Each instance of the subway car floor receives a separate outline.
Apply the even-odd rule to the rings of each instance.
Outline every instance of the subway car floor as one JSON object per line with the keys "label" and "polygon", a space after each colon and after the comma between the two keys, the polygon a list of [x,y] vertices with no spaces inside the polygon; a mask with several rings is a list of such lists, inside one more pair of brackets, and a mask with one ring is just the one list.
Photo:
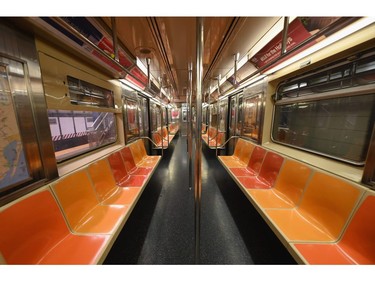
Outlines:
{"label": "subway car floor", "polygon": [[[108,255],[103,264],[195,264],[194,195],[194,190],[189,188],[187,144],[184,136],[176,135],[169,148],[165,151],[164,156]],[[200,253],[199,264],[296,264],[291,256],[218,161],[213,150],[209,150],[202,142],[203,151],[202,156],[202,183]]]}

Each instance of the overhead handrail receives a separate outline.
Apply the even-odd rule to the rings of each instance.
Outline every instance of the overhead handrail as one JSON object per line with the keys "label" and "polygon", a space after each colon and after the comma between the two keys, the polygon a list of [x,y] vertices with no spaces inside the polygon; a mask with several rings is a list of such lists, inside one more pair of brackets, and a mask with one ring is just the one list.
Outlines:
{"label": "overhead handrail", "polygon": [[[154,144],[155,147],[159,146],[150,138],[146,136],[142,136],[138,138],[142,139],[146,139],[148,140],[153,144]],[[162,149],[162,155],[163,157],[163,153],[164,149]]]}
{"label": "overhead handrail", "polygon": [[228,140],[224,142],[224,144],[220,146],[216,146],[216,156],[218,156],[218,149],[223,149],[230,140],[236,138],[240,138],[240,136],[231,136]]}
{"label": "overhead handrail", "polygon": [[[132,73],[116,60],[114,59],[103,50],[94,43],[92,42],[77,30],[62,19],[57,17],[51,17],[50,19],[52,20],[72,33],[80,39],[89,45],[97,51],[104,57],[112,62],[122,70],[125,72],[142,85],[144,85],[143,81],[142,81],[138,78],[136,76],[132,75]],[[148,89],[148,86],[145,87]]]}

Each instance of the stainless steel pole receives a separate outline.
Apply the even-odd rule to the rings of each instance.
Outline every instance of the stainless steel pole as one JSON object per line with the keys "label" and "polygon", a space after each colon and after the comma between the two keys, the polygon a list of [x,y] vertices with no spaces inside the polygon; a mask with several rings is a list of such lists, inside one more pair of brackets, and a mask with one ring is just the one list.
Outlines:
{"label": "stainless steel pole", "polygon": [[289,17],[284,17],[284,24],[283,33],[282,42],[281,55],[283,55],[286,51],[287,44],[288,32],[289,21]]}
{"label": "stainless steel pole", "polygon": [[113,44],[114,52],[114,60],[118,62],[119,62],[118,42],[117,35],[117,28],[116,19],[115,17],[111,17],[112,33]]}
{"label": "stainless steel pole", "polygon": [[200,225],[201,203],[202,180],[201,179],[201,160],[202,148],[201,137],[202,115],[202,94],[203,72],[203,57],[204,35],[204,29],[203,18],[197,18],[196,45],[196,113],[195,140],[196,145],[195,148],[194,170],[195,204],[195,263],[199,265],[200,257]]}

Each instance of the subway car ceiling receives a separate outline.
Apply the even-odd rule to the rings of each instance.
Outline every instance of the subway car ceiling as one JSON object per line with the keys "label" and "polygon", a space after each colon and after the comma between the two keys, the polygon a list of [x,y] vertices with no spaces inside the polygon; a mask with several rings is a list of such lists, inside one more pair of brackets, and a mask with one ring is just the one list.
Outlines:
{"label": "subway car ceiling", "polygon": [[[66,51],[90,64],[95,65],[102,73],[136,87],[150,94],[164,103],[180,104],[185,103],[191,86],[189,82],[189,69],[195,69],[196,59],[196,17],[129,17],[107,18],[67,18],[33,18],[11,19],[15,24],[30,30],[44,41],[63,46]],[[246,83],[251,84],[251,79],[265,73],[270,80],[280,75],[281,71],[275,71],[291,63],[290,57],[305,57],[305,61],[300,62],[298,69],[308,70],[311,66],[316,67],[320,60],[326,59],[327,55],[317,57],[311,60],[311,53],[341,40],[340,34],[322,44],[315,44],[334,33],[346,33],[341,36],[344,37],[365,25],[371,25],[372,18],[348,18],[328,17],[324,18],[280,17],[209,17],[204,19],[204,41],[203,76],[204,102],[210,98],[215,100],[224,95],[232,94],[234,90]],[[193,71],[192,93],[195,97],[195,72]],[[344,46],[339,46],[338,51],[355,52]],[[346,55],[336,51],[330,59]],[[288,35],[283,37],[282,30],[287,30]],[[270,67],[277,64],[276,70]],[[308,48],[310,52],[301,52]],[[362,45],[358,40],[355,45]],[[277,47],[271,49],[272,44]],[[289,76],[294,74],[288,71]],[[315,45],[312,51],[311,45]],[[279,63],[286,60],[283,64]]]}
{"label": "subway car ceiling", "polygon": [[[194,104],[196,98],[197,30],[197,18],[193,17],[32,17],[28,18],[1,18],[3,34],[0,42],[1,66],[11,60],[25,66],[6,71],[10,77],[22,69],[37,76],[28,75],[37,94],[31,105],[46,103],[50,120],[45,118],[46,112],[38,112],[34,126],[35,134],[33,143],[39,141],[37,156],[27,155],[27,159],[36,159],[36,168],[30,177],[37,179],[24,184],[40,185],[40,180],[45,183],[65,174],[128,143],[133,132],[125,126],[126,118],[121,117],[123,105],[133,106],[132,101],[140,96],[161,107],[180,108],[189,102],[189,95]],[[365,169],[369,169],[364,160],[360,165],[334,161],[313,153],[308,153],[312,148],[296,150],[292,144],[283,145],[283,140],[277,139],[273,126],[274,106],[286,101],[278,101],[280,85],[292,85],[294,80],[302,81],[304,77],[338,62],[344,64],[371,55],[375,44],[375,18],[361,17],[281,17],[205,17],[202,22],[204,27],[202,101],[203,107],[217,103],[240,93],[251,95],[255,85],[262,84],[263,97],[258,101],[262,103],[262,128],[256,141],[260,144],[327,170],[352,181],[360,183]],[[109,123],[118,123],[117,132],[108,132],[111,146],[105,146],[98,152],[59,162],[50,143],[46,140],[50,133],[42,130],[45,126],[53,128],[48,122],[54,122],[57,111],[80,110],[81,127],[89,126],[97,107],[107,115],[101,118]],[[88,87],[110,98],[103,101],[93,93],[90,101],[83,100],[76,91],[77,85]],[[35,43],[36,56],[32,55],[32,50],[22,49],[18,45],[31,40]],[[13,39],[4,37],[9,30],[19,32]],[[32,63],[40,64],[40,71],[31,67]]]}

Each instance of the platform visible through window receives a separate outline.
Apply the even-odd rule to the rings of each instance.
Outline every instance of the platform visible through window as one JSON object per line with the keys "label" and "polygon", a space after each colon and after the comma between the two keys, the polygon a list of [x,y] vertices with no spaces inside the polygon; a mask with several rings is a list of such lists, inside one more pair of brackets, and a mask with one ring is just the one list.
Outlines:
{"label": "platform visible through window", "polygon": [[59,162],[86,152],[103,146],[115,142],[117,138],[116,122],[114,113],[108,112],[75,111],[58,110],[48,110],[50,126],[55,152],[56,159]]}

